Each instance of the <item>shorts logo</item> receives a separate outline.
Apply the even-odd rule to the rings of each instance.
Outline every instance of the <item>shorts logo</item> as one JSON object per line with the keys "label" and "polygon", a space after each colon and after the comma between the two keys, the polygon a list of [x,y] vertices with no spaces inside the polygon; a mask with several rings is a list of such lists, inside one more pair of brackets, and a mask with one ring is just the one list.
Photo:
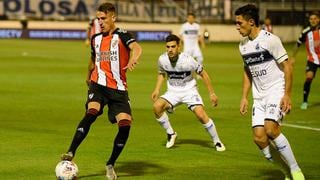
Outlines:
{"label": "shorts logo", "polygon": [[88,98],[89,96],[89,99],[92,99],[94,95],[94,93],[90,93],[92,94],[89,94]]}

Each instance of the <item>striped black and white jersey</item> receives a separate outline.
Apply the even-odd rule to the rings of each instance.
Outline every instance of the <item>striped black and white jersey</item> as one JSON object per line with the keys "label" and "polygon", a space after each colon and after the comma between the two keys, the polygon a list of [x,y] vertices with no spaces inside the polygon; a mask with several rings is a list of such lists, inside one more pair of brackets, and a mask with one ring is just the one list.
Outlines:
{"label": "striped black and white jersey", "polygon": [[256,38],[251,41],[247,36],[240,42],[239,49],[245,66],[249,69],[252,77],[252,90],[254,98],[262,98],[271,94],[268,93],[273,93],[279,91],[283,94],[285,83],[284,74],[279,65],[282,62],[289,58],[288,57],[287,53],[282,44],[279,38],[273,34],[264,30],[261,30]]}
{"label": "striped black and white jersey", "polygon": [[196,81],[194,78],[192,73],[195,72],[198,74],[202,73],[203,68],[192,56],[188,55],[185,53],[180,53],[177,62],[174,64],[171,63],[167,54],[166,52],[159,57],[158,63],[159,73],[163,74],[167,74],[167,86],[168,90],[177,91],[185,91],[193,88],[196,87]]}

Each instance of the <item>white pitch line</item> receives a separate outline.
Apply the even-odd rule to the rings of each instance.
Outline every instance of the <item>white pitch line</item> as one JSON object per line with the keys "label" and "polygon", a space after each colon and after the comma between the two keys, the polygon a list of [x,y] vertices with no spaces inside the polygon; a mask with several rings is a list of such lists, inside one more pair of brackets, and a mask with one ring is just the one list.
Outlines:
{"label": "white pitch line", "polygon": [[315,128],[304,126],[297,125],[291,124],[286,124],[288,123],[284,124],[281,124],[284,126],[296,128],[302,129],[306,129],[316,131],[320,131],[320,128]]}

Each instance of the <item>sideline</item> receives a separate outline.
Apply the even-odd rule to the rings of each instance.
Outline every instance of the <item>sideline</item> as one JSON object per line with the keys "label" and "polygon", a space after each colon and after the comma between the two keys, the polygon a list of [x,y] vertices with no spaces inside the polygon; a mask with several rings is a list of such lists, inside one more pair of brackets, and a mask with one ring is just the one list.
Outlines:
{"label": "sideline", "polygon": [[304,126],[297,125],[284,123],[283,125],[282,123],[282,126],[291,127],[295,128],[304,129],[316,131],[320,131],[320,128],[315,128]]}

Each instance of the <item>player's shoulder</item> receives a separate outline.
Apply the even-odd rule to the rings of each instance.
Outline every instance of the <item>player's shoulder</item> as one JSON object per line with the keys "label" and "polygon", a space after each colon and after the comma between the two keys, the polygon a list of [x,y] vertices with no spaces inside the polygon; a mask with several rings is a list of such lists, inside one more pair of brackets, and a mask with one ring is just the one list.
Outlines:
{"label": "player's shoulder", "polygon": [[168,59],[167,53],[165,52],[163,53],[159,56],[159,61],[163,61],[167,59]]}
{"label": "player's shoulder", "polygon": [[305,34],[311,31],[312,30],[311,26],[308,26],[304,28],[301,33],[304,34]]}
{"label": "player's shoulder", "polygon": [[98,33],[97,33],[93,35],[91,39],[94,39],[98,36],[100,36],[104,33],[102,32]]}
{"label": "player's shoulder", "polygon": [[126,30],[121,28],[117,28],[114,33],[119,34],[126,34],[129,32]]}
{"label": "player's shoulder", "polygon": [[179,54],[179,59],[184,60],[188,60],[186,61],[190,60],[193,60],[194,58],[190,55],[186,53],[182,52]]}

